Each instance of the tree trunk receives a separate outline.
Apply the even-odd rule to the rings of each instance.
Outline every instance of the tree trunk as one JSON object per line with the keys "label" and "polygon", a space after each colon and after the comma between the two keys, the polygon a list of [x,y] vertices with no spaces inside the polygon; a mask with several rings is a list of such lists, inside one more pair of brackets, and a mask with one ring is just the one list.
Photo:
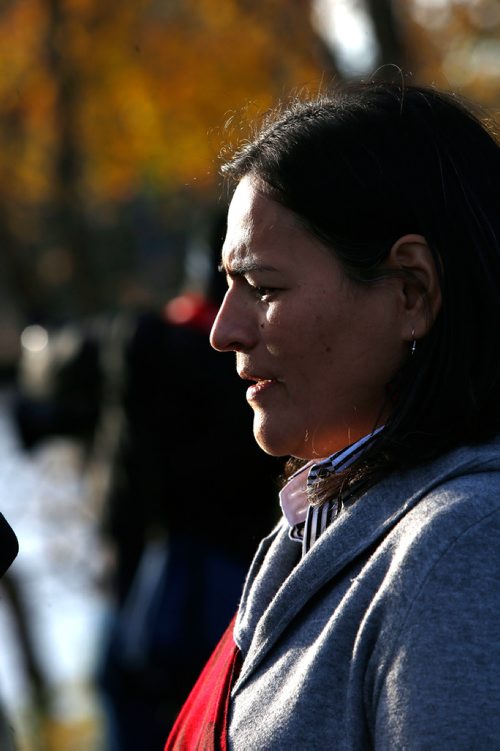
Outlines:
{"label": "tree trunk", "polygon": [[404,31],[393,0],[365,0],[367,9],[371,16],[380,50],[378,65],[387,67],[386,71],[382,70],[378,77],[394,79],[395,73],[393,66],[397,66],[404,71],[408,70],[409,63],[404,36]]}

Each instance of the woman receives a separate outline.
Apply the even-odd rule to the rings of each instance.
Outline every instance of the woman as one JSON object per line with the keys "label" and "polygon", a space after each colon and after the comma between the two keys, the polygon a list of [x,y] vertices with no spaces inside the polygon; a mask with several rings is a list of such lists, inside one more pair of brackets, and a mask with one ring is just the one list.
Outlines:
{"label": "woman", "polygon": [[237,373],[250,382],[246,397],[254,412],[254,434],[260,446],[271,455],[289,455],[288,481],[280,493],[284,519],[260,546],[249,573],[233,632],[231,628],[194,691],[167,744],[167,748],[296,749],[494,749],[500,745],[500,569],[496,547],[500,523],[500,351],[500,161],[497,143],[476,117],[452,96],[417,87],[374,83],[345,86],[322,100],[297,103],[273,116],[224,168],[236,182],[221,261],[229,287],[210,336],[216,350],[236,352]]}

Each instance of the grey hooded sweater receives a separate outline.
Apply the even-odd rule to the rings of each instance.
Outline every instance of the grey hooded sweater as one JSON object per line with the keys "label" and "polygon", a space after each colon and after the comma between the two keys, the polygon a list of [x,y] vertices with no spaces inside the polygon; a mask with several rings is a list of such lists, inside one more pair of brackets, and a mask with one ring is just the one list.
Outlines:
{"label": "grey hooded sweater", "polygon": [[260,545],[246,582],[234,635],[244,657],[241,672],[231,694],[229,748],[238,751],[306,751],[310,749],[359,750],[478,750],[500,749],[500,440],[485,445],[458,449],[431,464],[386,478],[343,511],[301,560],[300,545],[288,538],[288,525],[283,521]]}

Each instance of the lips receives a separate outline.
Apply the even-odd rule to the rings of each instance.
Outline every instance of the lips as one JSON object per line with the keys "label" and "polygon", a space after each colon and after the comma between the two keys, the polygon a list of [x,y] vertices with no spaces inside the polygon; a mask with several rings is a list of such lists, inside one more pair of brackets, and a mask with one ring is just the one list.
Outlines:
{"label": "lips", "polygon": [[251,374],[245,371],[239,371],[239,377],[245,380],[254,381],[254,384],[247,389],[246,394],[247,401],[254,401],[261,393],[268,391],[270,388],[279,383],[278,379],[261,375]]}
{"label": "lips", "polygon": [[242,370],[238,370],[238,374],[241,379],[246,380],[253,381],[257,383],[272,381],[277,381],[278,379],[270,375],[264,374],[259,374],[251,373],[247,370],[240,369]]}

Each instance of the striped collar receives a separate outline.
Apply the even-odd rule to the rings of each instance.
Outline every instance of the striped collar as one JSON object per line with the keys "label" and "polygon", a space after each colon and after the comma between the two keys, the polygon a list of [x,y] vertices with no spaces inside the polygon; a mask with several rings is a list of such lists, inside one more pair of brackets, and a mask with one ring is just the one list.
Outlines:
{"label": "striped collar", "polygon": [[367,445],[383,427],[379,427],[374,431],[356,442],[324,459],[310,461],[293,474],[279,494],[281,508],[284,516],[290,526],[290,538],[302,543],[304,555],[337,515],[337,501],[330,501],[318,506],[311,506],[309,498],[309,492],[318,481],[331,474],[347,467],[365,450]]}

